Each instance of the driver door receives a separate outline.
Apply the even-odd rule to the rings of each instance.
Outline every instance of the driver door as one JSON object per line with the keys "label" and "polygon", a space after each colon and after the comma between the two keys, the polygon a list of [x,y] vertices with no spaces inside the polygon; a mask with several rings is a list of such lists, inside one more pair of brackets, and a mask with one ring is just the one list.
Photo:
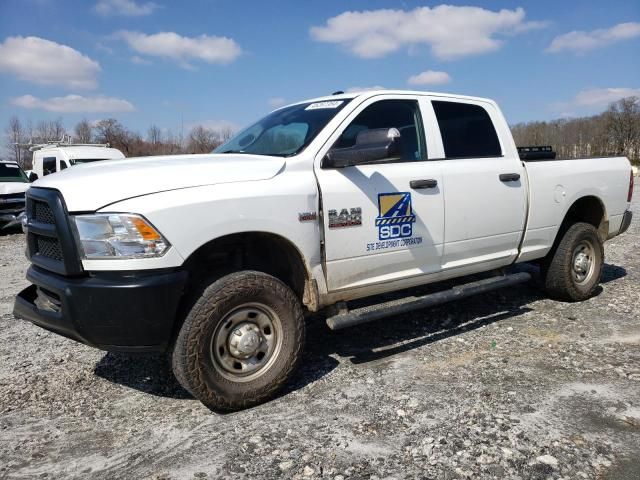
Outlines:
{"label": "driver door", "polygon": [[[372,284],[390,282],[440,271],[444,234],[444,211],[440,162],[429,162],[420,103],[417,97],[403,95],[373,97],[358,107],[333,135],[317,160],[316,173],[321,192],[325,249],[325,269],[329,291],[361,287]],[[329,150],[354,148],[358,134],[363,130],[395,128],[400,132],[399,151],[393,158],[382,158],[372,162],[339,168],[329,168],[321,162]]]}

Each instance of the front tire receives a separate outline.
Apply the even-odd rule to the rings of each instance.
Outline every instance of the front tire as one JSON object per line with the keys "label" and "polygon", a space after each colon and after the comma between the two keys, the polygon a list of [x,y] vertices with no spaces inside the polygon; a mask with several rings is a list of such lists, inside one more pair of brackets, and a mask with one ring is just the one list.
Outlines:
{"label": "front tire", "polygon": [[230,411],[250,407],[271,398],[286,382],[299,362],[303,350],[305,328],[302,310],[298,300],[290,288],[274,277],[260,272],[246,271],[224,276],[209,285],[191,308],[178,335],[172,355],[172,365],[175,376],[181,385],[210,409],[218,411]]}
{"label": "front tire", "polygon": [[566,231],[557,247],[549,255],[542,264],[542,275],[545,289],[550,297],[566,301],[580,301],[588,299],[592,296],[600,281],[604,260],[604,250],[603,243],[595,227],[586,223],[579,222],[574,224]]}

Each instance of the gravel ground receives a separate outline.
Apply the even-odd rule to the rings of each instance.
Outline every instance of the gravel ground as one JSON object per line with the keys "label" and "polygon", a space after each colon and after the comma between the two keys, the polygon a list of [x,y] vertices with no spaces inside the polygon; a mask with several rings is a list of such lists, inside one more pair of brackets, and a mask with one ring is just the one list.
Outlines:
{"label": "gravel ground", "polygon": [[598,296],[577,305],[548,300],[531,284],[339,332],[330,332],[319,317],[310,319],[307,348],[301,370],[282,396],[257,408],[225,415],[211,413],[174,383],[161,358],[105,353],[49,333],[11,316],[13,296],[26,284],[22,234],[0,235],[0,478],[242,478],[438,478],[557,478],[638,479],[640,470],[640,202],[634,202],[635,220],[628,233],[607,243],[603,284]]}

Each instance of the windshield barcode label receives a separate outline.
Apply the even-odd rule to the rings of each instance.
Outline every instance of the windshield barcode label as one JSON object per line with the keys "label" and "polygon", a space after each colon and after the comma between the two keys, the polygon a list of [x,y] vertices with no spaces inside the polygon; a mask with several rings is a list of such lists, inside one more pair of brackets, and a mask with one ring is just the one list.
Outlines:
{"label": "windshield barcode label", "polygon": [[343,103],[345,102],[342,101],[322,101],[324,102],[319,102],[313,103],[309,105],[304,109],[306,110],[323,109],[333,109],[338,107]]}

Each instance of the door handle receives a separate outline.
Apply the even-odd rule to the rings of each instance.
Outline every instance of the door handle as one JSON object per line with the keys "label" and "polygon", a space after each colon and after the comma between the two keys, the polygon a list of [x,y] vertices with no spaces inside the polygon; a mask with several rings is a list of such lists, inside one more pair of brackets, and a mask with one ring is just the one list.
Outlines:
{"label": "door handle", "polygon": [[437,187],[438,182],[434,179],[425,179],[421,180],[414,180],[410,181],[410,187],[413,189],[422,189],[433,188]]}
{"label": "door handle", "polygon": [[499,177],[500,181],[505,182],[514,181],[518,181],[520,178],[520,174],[516,173],[507,173],[503,174],[500,174]]}

